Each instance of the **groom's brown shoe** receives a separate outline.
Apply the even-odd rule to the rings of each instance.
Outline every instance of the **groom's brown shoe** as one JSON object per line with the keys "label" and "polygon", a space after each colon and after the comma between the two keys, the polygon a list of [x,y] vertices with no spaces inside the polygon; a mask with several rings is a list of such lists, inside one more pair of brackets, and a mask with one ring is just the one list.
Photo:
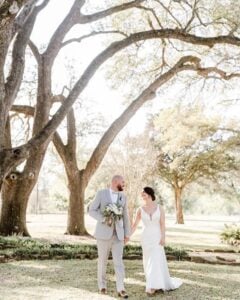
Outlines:
{"label": "groom's brown shoe", "polygon": [[102,288],[99,292],[101,294],[107,294],[107,292],[106,288]]}
{"label": "groom's brown shoe", "polygon": [[123,291],[118,292],[118,296],[122,298],[127,299],[128,298],[128,294],[123,290]]}

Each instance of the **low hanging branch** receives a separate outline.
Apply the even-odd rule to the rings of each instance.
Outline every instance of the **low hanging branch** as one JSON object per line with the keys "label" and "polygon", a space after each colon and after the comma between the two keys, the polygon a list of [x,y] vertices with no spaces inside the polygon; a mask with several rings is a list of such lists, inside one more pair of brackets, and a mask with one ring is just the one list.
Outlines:
{"label": "low hanging branch", "polygon": [[[200,58],[192,56],[187,56],[182,58],[168,71],[160,76],[141,93],[124,111],[112,124],[109,128],[105,133],[99,142],[87,164],[85,169],[82,171],[87,182],[91,177],[102,161],[109,147],[116,136],[122,129],[143,104],[152,99],[155,98],[156,92],[162,85],[172,79],[176,75],[180,72],[187,71],[194,71],[201,76],[208,77],[206,76],[215,73],[223,77],[221,78],[227,81],[229,77],[231,78],[240,76],[238,73],[229,74],[227,78],[224,71],[215,67],[205,68],[201,68],[200,63]],[[34,116],[34,108],[29,106],[19,105],[15,105],[12,107],[12,111],[29,115]],[[64,149],[65,146],[62,142],[60,137],[57,132],[54,135],[54,139],[58,144],[60,148]],[[63,154],[60,156],[64,156],[64,151],[59,151]]]}
{"label": "low hanging branch", "polygon": [[146,40],[156,38],[161,38],[159,39],[168,38],[177,39],[188,43],[211,47],[215,44],[226,44],[224,43],[240,46],[240,39],[236,37],[228,36],[221,36],[210,38],[205,38],[196,36],[179,31],[177,30],[167,29],[165,30],[156,30],[137,33],[133,34],[127,38],[123,40],[116,42],[112,43],[109,47],[97,56],[90,64],[85,71],[81,77],[77,82],[64,103],[48,123],[39,134],[32,139],[25,145],[21,146],[25,148],[35,147],[44,142],[45,142],[56,129],[63,119],[74,102],[87,85],[89,81],[98,69],[105,61],[111,57],[116,53],[132,44],[142,40]]}
{"label": "low hanging branch", "polygon": [[[31,42],[30,45],[37,59],[38,63],[43,63],[44,60],[46,66],[50,69],[58,53],[62,47],[62,42],[66,34],[74,25],[92,22],[111,15],[136,6],[144,0],[140,0],[132,1],[128,3],[113,7],[91,15],[85,15],[81,13],[81,9],[86,2],[83,0],[75,0],[67,16],[59,26],[51,39],[49,44],[44,54],[40,55],[38,50]],[[8,97],[4,101],[4,106],[0,103],[0,114],[2,123],[0,127],[0,186],[4,177],[9,171],[12,168],[21,162],[24,157],[27,158],[31,147],[17,147],[17,149],[6,149],[3,142],[4,138],[5,125],[8,113],[15,96],[18,90],[21,76],[14,76],[18,73],[24,69],[19,67],[19,72],[12,71],[7,83]],[[0,10],[0,16],[3,16],[1,19],[0,26],[4,25],[4,17],[9,18],[8,14],[12,13],[12,23],[15,23],[16,27],[23,32],[22,41],[28,40],[28,32],[30,32],[30,27],[28,27],[24,35],[23,24],[26,24],[26,17],[32,9],[31,5],[35,4],[35,0],[23,1],[1,1]],[[39,11],[46,6],[49,0],[45,0],[40,5],[35,6],[35,10]],[[4,78],[3,73],[0,73],[0,86],[4,86]],[[49,137],[55,130],[52,131],[39,145],[45,143]],[[24,55],[15,56],[15,57],[20,63]],[[16,19],[16,14],[20,11],[21,7],[24,7],[22,12],[19,15]],[[13,3],[16,7],[16,11],[13,12],[12,5]],[[3,45],[7,49],[8,47],[7,42]],[[13,64],[14,69],[20,65]],[[11,35],[13,34],[11,30]],[[65,113],[66,116],[67,111]]]}
{"label": "low hanging branch", "polygon": [[[68,135],[67,143],[64,144],[59,134],[56,131],[53,136],[53,142],[62,160],[63,160],[69,184],[68,185],[70,195],[69,204],[69,210],[67,232],[70,234],[86,234],[86,231],[84,223],[84,193],[89,181],[98,168],[111,144],[116,136],[143,104],[152,99],[155,98],[156,91],[167,82],[180,72],[185,71],[192,71],[199,72],[201,69],[199,58],[192,56],[187,56],[182,58],[170,69],[156,79],[124,110],[120,117],[116,119],[102,137],[86,165],[85,169],[79,170],[77,165],[76,144],[76,139],[75,134],[76,130],[73,109],[71,109],[67,116],[67,127]],[[19,106],[13,106],[13,109],[18,112],[21,112],[33,115],[35,110],[33,107]],[[208,71],[212,73],[212,68]]]}
{"label": "low hanging branch", "polygon": [[[185,56],[178,61],[170,70],[160,76],[138,96],[124,111],[117,120],[115,120],[103,136],[100,141],[93,153],[85,168],[84,173],[87,179],[91,177],[96,169],[101,163],[104,156],[112,142],[117,135],[127,123],[143,104],[150,100],[154,98],[158,89],[165,83],[172,79],[176,75],[181,72],[186,71],[194,71],[201,76],[202,74],[202,69],[200,66],[200,60],[198,57],[190,56]],[[225,72],[217,68],[204,68],[204,77],[213,73],[214,72],[220,75],[222,75],[222,79],[225,79]],[[231,78],[235,77],[239,77],[240,75],[239,73],[228,74]]]}
{"label": "low hanging branch", "polygon": [[[27,157],[29,150],[36,148],[50,139],[52,135],[68,112],[80,94],[85,88],[92,77],[103,63],[108,59],[121,50],[139,41],[154,39],[175,39],[183,42],[201,46],[212,47],[216,44],[226,44],[238,46],[240,45],[240,40],[238,37],[227,35],[212,37],[202,37],[187,33],[183,30],[173,29],[162,29],[158,30],[152,30],[135,33],[120,41],[114,42],[95,58],[90,64],[75,85],[64,102],[52,118],[39,133],[34,136],[27,144],[21,146],[16,149],[4,149],[0,151],[0,155],[2,157],[1,175],[8,173],[11,168],[19,164],[18,157],[21,162],[20,157]],[[111,14],[110,9],[101,14],[94,14],[93,14],[90,20],[97,20],[100,15],[105,16]],[[62,44],[58,41],[57,46],[54,50],[55,54],[60,50]],[[61,41],[57,38],[60,31],[56,34],[56,40]],[[13,151],[15,153],[13,160],[11,159]],[[133,1],[135,5],[139,1]],[[78,3],[81,7],[83,3]],[[112,13],[114,13],[114,9],[112,7]],[[81,13],[79,18],[82,16]]]}

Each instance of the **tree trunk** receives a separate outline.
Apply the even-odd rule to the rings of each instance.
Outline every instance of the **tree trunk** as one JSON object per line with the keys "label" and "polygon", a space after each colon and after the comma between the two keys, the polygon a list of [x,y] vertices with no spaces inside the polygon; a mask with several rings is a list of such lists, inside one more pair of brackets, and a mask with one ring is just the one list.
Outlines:
{"label": "tree trunk", "polygon": [[47,146],[48,145],[42,145],[39,149],[39,153],[31,153],[22,172],[16,171],[11,172],[8,176],[4,179],[2,187],[2,204],[0,224],[0,232],[4,235],[18,234],[25,236],[30,236],[27,229],[26,224],[26,217],[28,201],[31,193],[38,179],[39,174]]}
{"label": "tree trunk", "polygon": [[10,38],[12,34],[12,27],[13,27],[12,23],[6,23],[4,27],[0,26],[0,54],[1,52],[0,59],[0,121],[1,119],[0,126],[0,149],[3,149],[5,146],[5,132],[7,117],[8,117],[7,104],[5,101],[6,92],[5,85],[5,79],[4,70],[7,53],[11,40]]}
{"label": "tree trunk", "polygon": [[182,207],[182,201],[181,197],[182,195],[182,191],[183,189],[179,187],[174,187],[175,195],[175,200],[176,216],[176,223],[179,224],[184,224],[184,221]]}
{"label": "tree trunk", "polygon": [[[89,181],[101,163],[109,147],[116,136],[119,132],[144,103],[154,98],[156,90],[162,85],[173,77],[179,71],[186,67],[185,65],[182,66],[184,59],[181,59],[173,68],[162,75],[158,78],[137,97],[125,110],[118,119],[116,119],[105,133],[99,142],[85,168],[81,174],[79,195],[80,199],[75,198],[75,193],[73,189],[77,189],[76,184],[71,182],[76,180],[74,179],[70,171],[68,177],[70,182],[69,187],[73,184],[74,188],[70,191],[74,204],[70,204],[71,207],[69,211],[70,215],[67,229],[67,233],[76,232],[76,234],[87,233],[83,221],[84,218],[79,216],[84,214],[84,196],[85,190]],[[50,88],[43,88],[51,82],[50,71],[46,66],[46,75],[42,77],[42,70],[39,66],[39,91],[43,91],[39,95],[36,108],[35,115],[33,135],[40,131],[43,124],[47,122],[48,115],[50,110],[50,105],[47,100],[50,98]],[[77,163],[73,162],[76,158],[76,153],[75,124],[74,117],[70,110],[68,121],[69,132],[68,133],[68,144],[64,145],[59,135],[55,133],[53,141],[56,140],[54,143],[64,163],[66,169],[71,170],[72,166],[77,166]],[[45,146],[40,144],[37,150],[32,147],[25,169],[29,173],[33,173],[35,177],[38,175],[45,152]],[[43,61],[47,67],[47,63],[43,60]],[[78,216],[80,220],[76,221]]]}
{"label": "tree trunk", "polygon": [[68,174],[68,186],[70,194],[69,202],[68,215],[68,221],[66,234],[75,235],[88,235],[88,233],[85,227],[84,210],[84,200],[86,185],[83,174],[82,172],[77,170],[72,171],[71,174],[72,175]]}
{"label": "tree trunk", "polygon": [[[26,163],[22,172],[11,172],[3,181],[2,190],[3,188],[2,201],[1,219],[0,224],[1,232],[6,235],[10,235],[14,233],[21,235],[29,235],[26,226],[26,214],[29,197],[37,181],[40,170],[48,144],[46,141],[45,144],[40,145],[37,150],[32,149],[29,153],[29,157],[27,158]],[[47,59],[42,59],[42,64],[39,64],[38,69],[38,80],[37,103],[35,109],[35,115],[33,127],[33,135],[37,134],[48,121],[51,104],[51,67]]]}
{"label": "tree trunk", "polygon": [[24,236],[30,236],[26,226],[26,214],[28,199],[30,194],[29,187],[33,185],[31,178],[23,180],[24,178],[24,173],[16,172],[11,173],[4,181],[2,193],[2,206],[1,213],[0,230],[0,234],[5,236],[10,235],[16,234]]}
{"label": "tree trunk", "polygon": [[67,116],[67,143],[68,144],[64,145],[60,136],[56,131],[53,137],[53,142],[64,164],[68,180],[69,199],[68,216],[68,222],[67,227],[66,234],[75,235],[88,235],[87,231],[85,227],[84,214],[84,200],[85,192],[87,185],[86,177],[83,170],[79,171],[77,162],[76,145],[76,128],[74,111],[75,110],[71,109]]}

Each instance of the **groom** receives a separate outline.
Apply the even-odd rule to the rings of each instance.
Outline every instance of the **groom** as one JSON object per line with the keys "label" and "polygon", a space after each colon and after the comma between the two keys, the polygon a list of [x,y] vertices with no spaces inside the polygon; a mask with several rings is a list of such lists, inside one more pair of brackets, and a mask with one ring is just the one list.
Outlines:
{"label": "groom", "polygon": [[[124,243],[128,242],[130,234],[130,227],[127,206],[127,201],[126,197],[122,192],[124,189],[124,181],[123,177],[119,175],[115,175],[112,179],[110,189],[105,189],[98,191],[95,200],[91,204],[89,208],[89,215],[97,220],[96,230],[94,235],[97,240],[98,256],[98,286],[101,294],[107,294],[106,283],[106,272],[107,262],[110,250],[112,251],[113,263],[116,276],[116,284],[118,295],[123,298],[129,298],[124,288],[124,278],[125,274],[124,269],[123,258],[122,260]],[[123,217],[111,226],[105,225],[104,220],[103,213],[105,206],[112,203],[117,204],[123,208]]]}

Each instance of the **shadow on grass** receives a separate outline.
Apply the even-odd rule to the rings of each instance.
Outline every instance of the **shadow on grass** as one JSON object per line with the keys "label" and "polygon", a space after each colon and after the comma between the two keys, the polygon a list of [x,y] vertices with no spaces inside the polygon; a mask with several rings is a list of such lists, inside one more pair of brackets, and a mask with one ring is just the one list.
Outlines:
{"label": "shadow on grass", "polygon": [[199,235],[197,234],[215,235],[220,233],[222,231],[218,229],[210,231],[209,232],[206,228],[206,230],[198,229],[200,230],[196,229],[180,228],[173,228],[169,227],[168,229],[167,227],[167,232],[185,233],[189,233]]}
{"label": "shadow on grass", "polygon": [[[0,288],[2,299],[21,299],[25,295],[25,299],[93,299],[116,299],[115,279],[112,261],[109,261],[107,272],[108,286],[109,296],[98,295],[97,282],[96,276],[97,272],[97,261],[81,260],[71,260],[53,261],[28,261],[14,262],[0,265],[0,271],[2,284]],[[181,278],[185,283],[177,290],[157,295],[155,299],[202,299],[239,299],[240,273],[240,267],[235,267],[197,264],[186,262],[169,262],[171,276]],[[141,261],[125,261],[126,273],[126,289],[133,300],[147,299],[145,292],[145,280]],[[10,298],[14,295],[15,298]]]}

